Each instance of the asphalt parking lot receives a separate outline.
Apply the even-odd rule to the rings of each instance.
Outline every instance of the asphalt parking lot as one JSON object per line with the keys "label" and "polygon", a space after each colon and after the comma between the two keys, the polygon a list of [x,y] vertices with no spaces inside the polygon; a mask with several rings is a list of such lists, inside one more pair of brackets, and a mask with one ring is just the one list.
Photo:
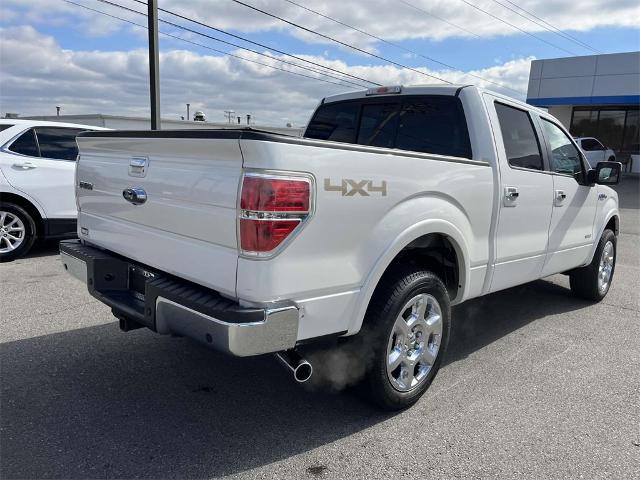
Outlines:
{"label": "asphalt parking lot", "polygon": [[38,247],[27,258],[0,266],[0,373],[1,383],[0,478],[201,478],[227,476],[242,478],[345,478],[434,477],[639,478],[640,472],[640,199],[638,177],[626,177],[620,187],[622,224],[615,277],[611,291],[602,303],[593,305],[570,296],[567,277],[556,276],[473,301],[454,309],[453,333],[446,363],[424,398],[410,410],[395,414],[377,412],[354,394],[300,388],[272,357],[236,359],[214,353],[184,339],[160,336],[144,329],[122,334],[108,308],[90,297],[82,285],[63,272],[54,243]]}

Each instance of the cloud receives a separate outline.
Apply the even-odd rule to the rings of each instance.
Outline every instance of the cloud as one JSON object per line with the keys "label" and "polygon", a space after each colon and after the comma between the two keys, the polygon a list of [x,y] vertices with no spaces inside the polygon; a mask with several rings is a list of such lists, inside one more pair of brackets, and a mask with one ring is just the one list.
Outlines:
{"label": "cloud", "polygon": [[[424,11],[417,10],[403,2],[391,3],[387,0],[362,0],[352,4],[347,9],[343,0],[325,0],[320,3],[313,3],[310,8],[388,40],[424,39],[441,40],[452,37],[472,37],[476,35],[486,38],[522,33],[458,0],[405,0]],[[588,31],[596,27],[617,26],[636,27],[640,12],[640,4],[635,0],[589,0],[581,2],[562,0],[522,0],[516,4],[564,30],[575,31]],[[163,0],[160,6],[217,27],[242,32],[283,31],[311,43],[327,43],[327,40],[300,30],[228,0]],[[65,24],[91,35],[107,34],[125,27],[113,23],[103,17],[61,1],[41,0],[4,0],[0,10],[5,21],[19,17],[23,23]],[[249,4],[362,48],[370,49],[376,44],[375,40],[305,10],[284,0],[245,0]],[[525,13],[505,0],[479,3],[481,8],[529,32],[547,31],[541,26],[513,12]],[[141,17],[95,1],[77,0],[81,3],[140,21]],[[578,46],[554,35],[553,41],[566,47],[580,50]],[[131,1],[115,1],[144,12],[145,6]],[[302,5],[309,5],[303,0],[294,0]],[[175,20],[175,18],[161,13],[164,18]]]}
{"label": "cloud", "polygon": [[[148,116],[148,60],[146,50],[112,51],[74,51],[62,49],[52,37],[44,35],[29,26],[0,29],[0,54],[3,64],[0,74],[0,110],[18,112],[23,115],[53,114],[55,105],[62,105],[64,114],[98,113]],[[163,118],[178,118],[185,112],[185,103],[191,103],[192,111],[203,110],[210,121],[224,121],[224,109],[233,109],[239,114],[251,113],[259,124],[280,125],[292,120],[295,125],[303,125],[320,99],[326,96],[356,88],[323,83],[316,80],[299,77],[223,55],[204,55],[185,50],[174,49],[161,52],[161,107]],[[531,58],[521,58],[473,72],[432,71],[421,67],[420,72],[436,75],[455,83],[484,84],[468,74],[474,74],[525,92]],[[382,84],[400,84],[437,83],[418,73],[386,65],[347,65],[344,61],[300,55],[300,57]],[[250,59],[311,75],[315,74],[290,67],[254,54],[239,51],[234,53]],[[499,92],[499,87],[483,82]]]}

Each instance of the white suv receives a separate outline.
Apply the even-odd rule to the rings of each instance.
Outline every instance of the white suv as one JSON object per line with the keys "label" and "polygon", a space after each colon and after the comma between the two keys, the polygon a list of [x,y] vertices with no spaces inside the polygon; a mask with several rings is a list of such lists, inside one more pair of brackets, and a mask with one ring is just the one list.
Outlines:
{"label": "white suv", "polygon": [[0,261],[12,260],[26,254],[37,238],[61,238],[75,235],[77,213],[74,191],[75,164],[78,151],[75,138],[79,132],[87,130],[103,130],[97,127],[66,123],[11,119],[1,119],[0,124]]}

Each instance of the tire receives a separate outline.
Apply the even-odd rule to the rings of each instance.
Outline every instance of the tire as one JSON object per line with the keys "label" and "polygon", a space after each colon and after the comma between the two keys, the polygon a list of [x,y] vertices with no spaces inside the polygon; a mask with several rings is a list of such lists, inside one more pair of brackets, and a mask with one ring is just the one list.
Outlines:
{"label": "tire", "polygon": [[611,162],[615,162],[616,160],[617,159],[613,156],[609,157],[608,161]]}
{"label": "tire", "polygon": [[[402,265],[385,274],[373,297],[366,314],[360,341],[371,353],[371,361],[362,385],[367,396],[374,404],[386,410],[400,410],[413,405],[426,391],[435,377],[444,357],[450,333],[450,301],[444,284],[435,274],[416,266]],[[423,322],[418,319],[422,304],[424,308]],[[392,367],[399,361],[397,368]],[[415,366],[410,366],[415,360]],[[397,361],[391,362],[392,357]]]}
{"label": "tire", "polygon": [[0,262],[12,261],[25,255],[31,248],[36,238],[36,226],[34,221],[27,211],[20,206],[15,204],[3,202],[0,206]]}
{"label": "tire", "polygon": [[600,239],[592,261],[590,265],[575,270],[570,273],[570,284],[573,294],[581,298],[598,302],[604,299],[610,288],[614,276],[617,250],[617,238],[612,230],[607,229],[603,233]]}

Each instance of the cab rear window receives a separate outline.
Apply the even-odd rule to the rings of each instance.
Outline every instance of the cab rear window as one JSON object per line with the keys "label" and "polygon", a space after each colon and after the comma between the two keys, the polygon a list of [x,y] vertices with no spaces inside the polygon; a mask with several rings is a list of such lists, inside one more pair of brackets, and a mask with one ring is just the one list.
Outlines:
{"label": "cab rear window", "polygon": [[430,96],[406,96],[395,98],[367,98],[326,104],[319,107],[310,122],[305,133],[305,137],[315,139],[382,147],[467,158],[472,157],[469,135],[463,109],[459,98],[452,96],[432,95]]}

